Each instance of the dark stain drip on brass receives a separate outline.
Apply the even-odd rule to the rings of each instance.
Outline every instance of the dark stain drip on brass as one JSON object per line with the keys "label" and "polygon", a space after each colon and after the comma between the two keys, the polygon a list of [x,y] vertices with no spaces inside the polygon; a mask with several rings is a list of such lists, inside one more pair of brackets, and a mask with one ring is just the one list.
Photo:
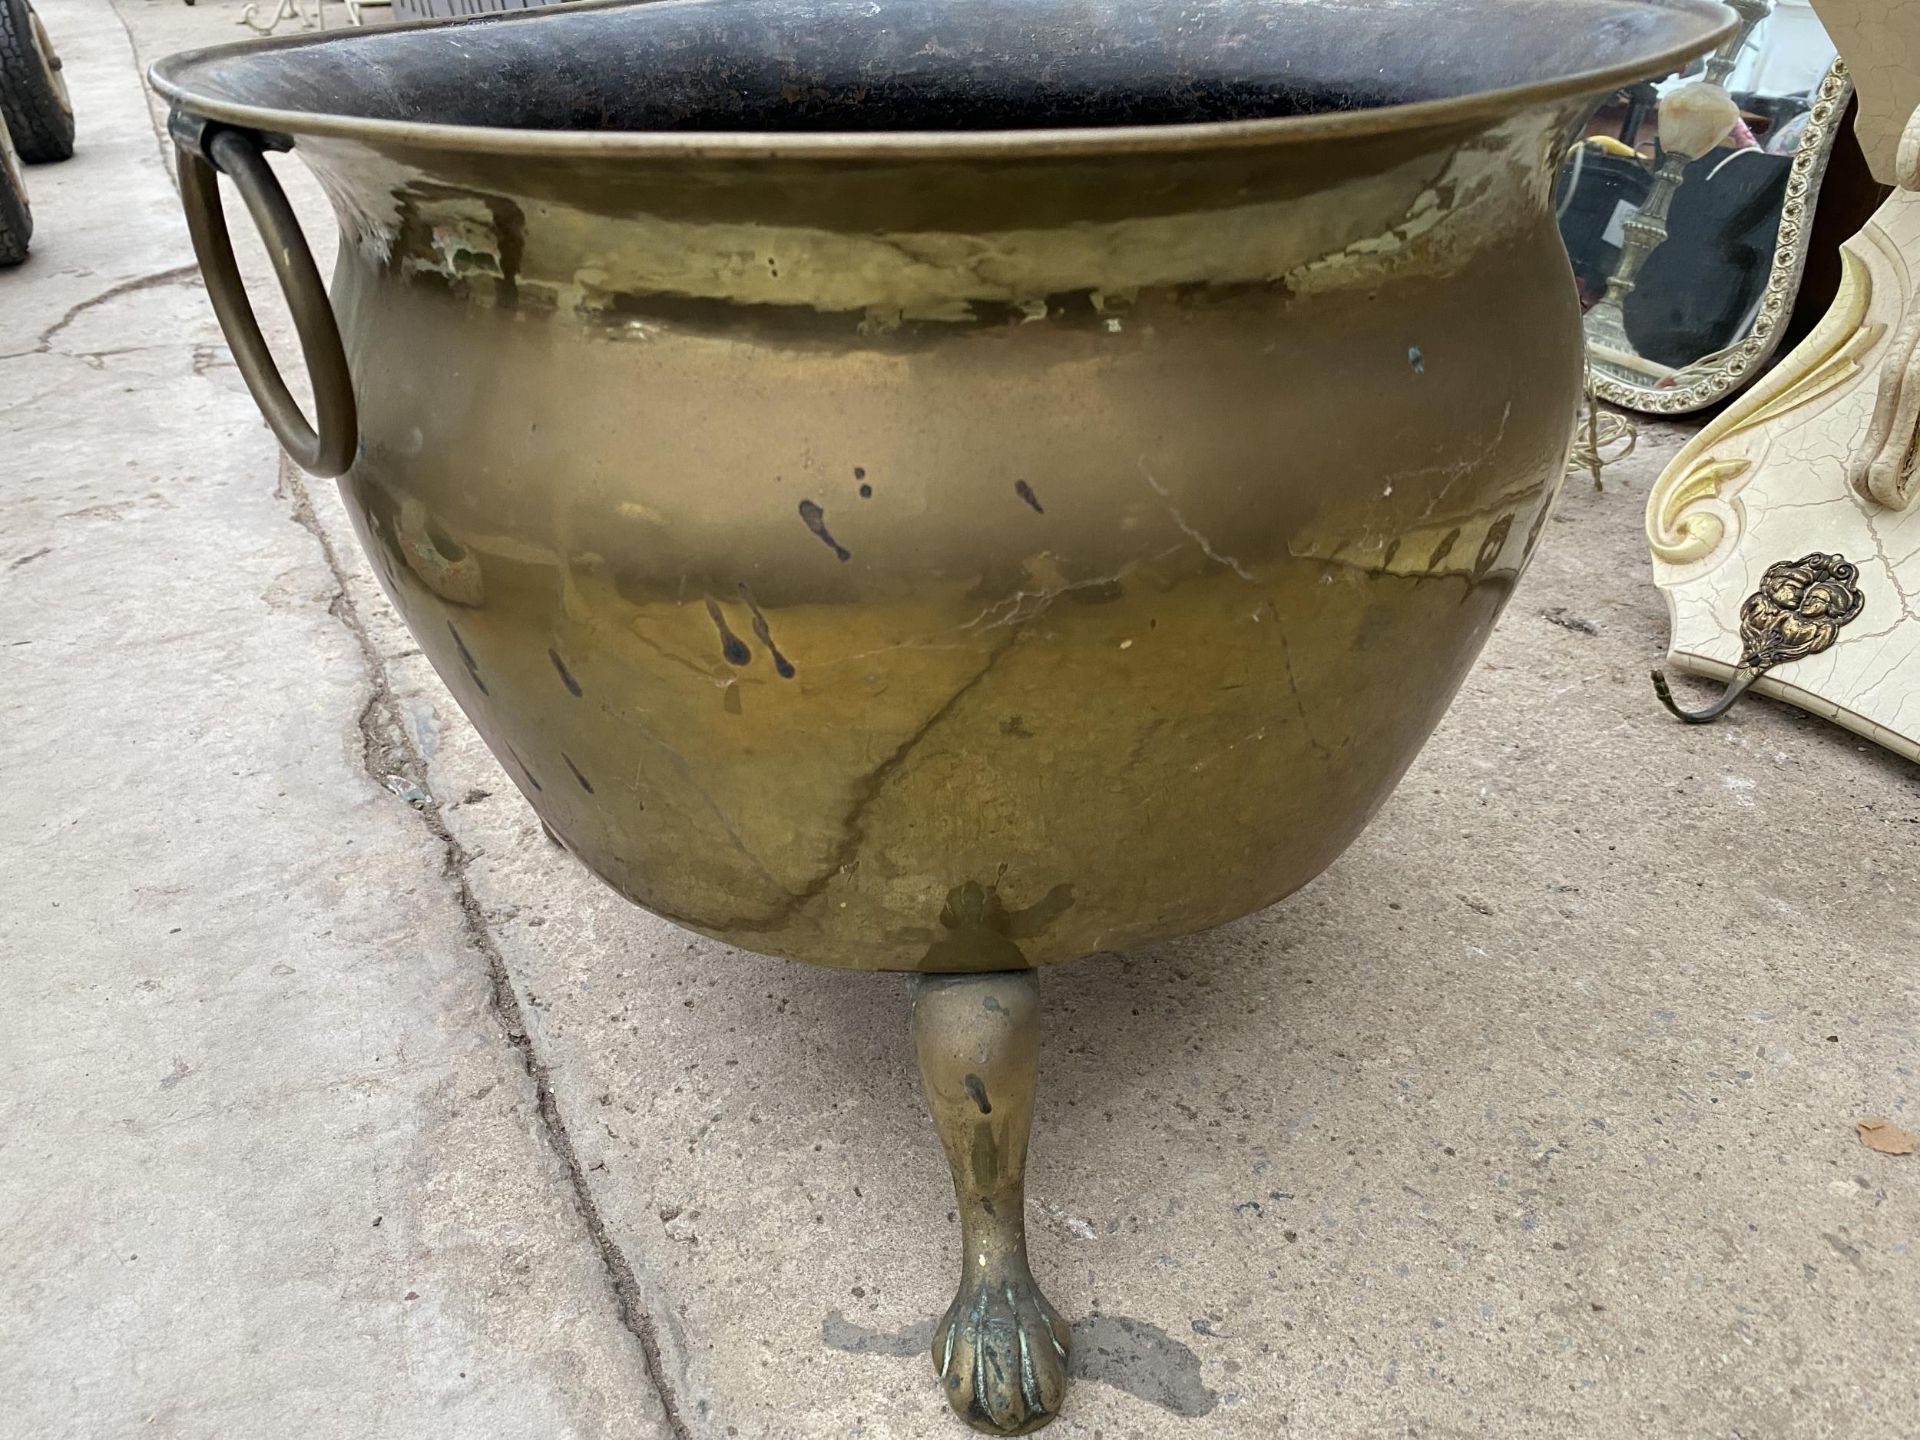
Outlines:
{"label": "dark stain drip on brass", "polygon": [[853,469],[853,475],[856,480],[865,480],[867,472],[864,467],[856,465]]}
{"label": "dark stain drip on brass", "polygon": [[1487,575],[1503,549],[1513,521],[1514,516],[1510,512],[1499,517],[1489,529],[1477,552],[1471,575],[1473,582],[1477,583]]}
{"label": "dark stain drip on brass", "polygon": [[544,788],[514,747],[510,743],[506,747],[509,754],[536,792],[542,792]]}
{"label": "dark stain drip on brass", "polygon": [[489,196],[485,201],[493,221],[500,277],[499,302],[503,308],[514,309],[519,301],[517,278],[521,267],[525,245],[525,218],[521,207],[510,200]]}
{"label": "dark stain drip on brass", "polygon": [[562,758],[573,775],[585,792],[589,794],[594,793],[594,787],[567,754],[562,751]]}
{"label": "dark stain drip on brass", "polygon": [[577,698],[583,695],[583,689],[563,661],[557,650],[550,648],[547,653],[555,669],[569,693]]}
{"label": "dark stain drip on brass", "polygon": [[1688,724],[1707,724],[1724,714],[1761,676],[1774,667],[1823,652],[1836,641],[1839,630],[1863,612],[1866,599],[1858,586],[1859,570],[1842,555],[1813,552],[1796,561],[1779,561],[1767,569],[1758,588],[1744,600],[1740,610],[1741,658],[1721,699],[1703,711],[1689,712],[1679,709],[1663,671],[1651,673],[1657,696],[1668,711]]}
{"label": "dark stain drip on brass", "polygon": [[833,551],[841,562],[845,562],[851,559],[851,553],[838,542],[826,528],[823,508],[811,499],[803,499],[798,506],[799,514],[809,530]]}
{"label": "dark stain drip on brass", "polygon": [[753,631],[772,656],[777,673],[784,679],[793,679],[796,673],[795,667],[784,655],[773,640],[767,620],[746,582],[742,581],[738,585],[739,592],[751,611]]}
{"label": "dark stain drip on brass", "polygon": [[723,657],[729,665],[741,667],[751,663],[752,655],[751,648],[730,629],[717,603],[709,598],[706,602],[707,611],[721,638]]}
{"label": "dark stain drip on brass", "polygon": [[448,628],[454,640],[460,657],[474,683],[483,695],[490,695],[488,688],[479,671],[476,661],[453,622],[449,621]]}
{"label": "dark stain drip on brass", "polygon": [[1014,489],[1017,495],[1030,507],[1037,513],[1044,514],[1044,508],[1026,479],[1015,480]]}
{"label": "dark stain drip on brass", "polygon": [[864,499],[873,497],[873,488],[871,484],[863,483],[859,487],[858,494]]}
{"label": "dark stain drip on brass", "polygon": [[991,1114],[991,1105],[982,1081],[978,1075],[969,1073],[963,1079],[964,1088],[982,1115]]}

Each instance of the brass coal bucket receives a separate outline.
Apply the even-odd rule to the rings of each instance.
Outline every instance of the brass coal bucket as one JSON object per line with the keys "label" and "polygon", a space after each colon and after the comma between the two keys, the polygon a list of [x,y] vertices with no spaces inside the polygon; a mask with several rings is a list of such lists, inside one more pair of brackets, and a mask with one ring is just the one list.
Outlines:
{"label": "brass coal bucket", "polygon": [[[1040,1033],[1033,968],[1213,927],[1282,899],[1338,857],[1409,765],[1482,646],[1539,534],[1565,460],[1582,364],[1577,301],[1548,200],[1553,163],[1600,94],[1713,47],[1732,17],[1707,0],[666,0],[220,47],[162,61],[193,241],[236,358],[287,451],[341,488],[389,597],[526,800],[581,861],[639,905],[736,946],[838,967],[918,972],[913,1024],[924,1082],[961,1199],[964,1277],[933,1348],[951,1405],[979,1429],[1022,1434],[1061,1406],[1070,1333],[1028,1271],[1021,1194]],[[277,375],[238,283],[218,195],[226,174],[268,237],[314,380],[310,423]],[[342,238],[329,297],[261,152],[292,148],[321,180]]]}

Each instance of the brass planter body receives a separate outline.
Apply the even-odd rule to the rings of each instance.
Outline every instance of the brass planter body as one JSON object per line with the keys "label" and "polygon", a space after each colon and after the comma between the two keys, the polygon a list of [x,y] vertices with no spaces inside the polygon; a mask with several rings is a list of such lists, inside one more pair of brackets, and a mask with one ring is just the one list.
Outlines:
{"label": "brass planter body", "polygon": [[[386,258],[362,243],[344,253],[333,287],[359,389],[363,451],[343,484],[363,540],[419,643],[538,812],[594,871],[644,907],[743,947],[858,969],[1001,969],[1063,961],[1213,926],[1274,902],[1314,876],[1352,840],[1430,733],[1509,595],[1560,474],[1581,373],[1577,303],[1538,179],[1546,122],[1431,145],[1426,135],[1321,150],[951,167],[930,195],[916,166],[722,163],[640,178],[615,165],[576,167],[538,187],[499,172],[464,175],[402,222]],[[1306,270],[1323,254],[1389,232],[1457,165],[1487,176],[1474,213],[1446,212],[1402,250]],[[450,177],[387,169],[347,146],[311,146],[308,160],[353,209]],[[979,937],[941,923],[950,893],[973,881],[1002,902]]]}
{"label": "brass planter body", "polygon": [[[236,358],[291,455],[341,480],[363,544],[421,646],[548,827],[623,894],[688,926],[743,946],[840,967],[940,972],[914,981],[914,1047],[960,1216],[960,1279],[929,1350],[951,1410],[985,1433],[1031,1434],[1065,1403],[1073,1335],[1031,1269],[1023,1187],[1042,1030],[1034,967],[1209,927],[1278,900],[1329,864],[1392,789],[1474,660],[1539,535],[1569,444],[1583,337],[1546,186],[1581,97],[1709,47],[1726,17],[1713,6],[1608,0],[1186,0],[1172,7],[1132,0],[673,0],[669,3],[211,52],[164,63],[193,238]],[[223,172],[245,196],[291,297],[319,408],[303,421],[241,296],[216,197]],[[329,302],[260,148],[294,145],[332,195],[344,237]]]}
{"label": "brass planter body", "polygon": [[[344,233],[332,290],[358,410],[358,451],[341,485],[367,550],[419,643],[530,803],[582,861],[633,900],[686,926],[753,950],[860,969],[966,971],[1049,964],[1215,926],[1280,899],[1331,863],[1390,792],[1467,673],[1539,535],[1566,451],[1582,361],[1577,304],[1547,198],[1550,172],[1583,89],[1552,30],[1571,9],[1620,23],[1586,89],[1713,41],[1714,9],[1592,0],[1471,0],[1474,21],[1538,37],[1502,62],[1533,88],[1448,98],[1439,79],[1405,84],[1427,104],[1352,114],[1189,126],[920,134],[540,135],[334,114],[312,61],[438,41],[431,30],[216,52],[163,65],[158,82],[195,115],[287,135],[332,196]],[[482,23],[472,36],[626,19],[643,42],[654,8]],[[1348,6],[1368,45],[1391,7]],[[1278,5],[1328,27],[1333,6]],[[1397,56],[1447,49],[1402,39]]]}

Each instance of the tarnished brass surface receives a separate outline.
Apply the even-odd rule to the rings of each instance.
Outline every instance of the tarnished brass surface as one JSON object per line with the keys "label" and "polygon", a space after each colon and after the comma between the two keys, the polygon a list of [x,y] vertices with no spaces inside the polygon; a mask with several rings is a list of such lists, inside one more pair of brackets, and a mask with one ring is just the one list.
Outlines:
{"label": "tarnished brass surface", "polygon": [[[1580,327],[1546,184],[1582,87],[1711,43],[1723,13],[1711,5],[1470,0],[1471,23],[1538,31],[1541,74],[1506,35],[1512,89],[1447,97],[1407,77],[1412,106],[1212,124],[897,134],[592,134],[438,125],[377,118],[393,98],[315,99],[335,47],[432,45],[432,29],[212,52],[163,64],[157,81],[189,113],[286,134],[334,199],[344,234],[332,291],[356,392],[360,447],[342,489],[387,590],[450,688],[544,821],[609,884],[676,922],[755,950],[854,968],[959,971],[1054,963],[1219,924],[1279,899],[1330,863],[1379,805],[1444,710],[1534,545],[1564,461],[1580,373]],[[528,35],[604,12],[468,26],[465,36]],[[1608,22],[1574,53],[1546,16]],[[1356,35],[1391,19],[1380,6],[1354,5]],[[1298,0],[1281,10],[1341,25],[1328,6]],[[979,913],[956,917],[947,898],[973,885]]]}
{"label": "tarnished brass surface", "polygon": [[[649,909],[749,948],[860,968],[1000,969],[1072,959],[1221,923],[1281,898],[1331,862],[1384,797],[1438,718],[1513,586],[1562,465],[1580,373],[1574,306],[1546,211],[1518,183],[1481,203],[1512,224],[1465,254],[1448,253],[1449,215],[1422,239],[1449,272],[1440,286],[1413,259],[1356,257],[1276,283],[1246,277],[1310,266],[1324,241],[1301,244],[1286,200],[1111,222],[1146,234],[1090,236],[1065,216],[993,266],[1038,268],[1032,320],[997,298],[966,319],[872,316],[937,279],[992,290],[917,261],[820,311],[615,294],[588,318],[502,302],[497,280],[399,284],[348,260],[335,282],[362,397],[363,455],[344,483],[364,540],[423,647],[535,807],[594,870]],[[784,234],[662,240],[663,256],[710,244],[727,267],[803,277],[839,265],[843,238],[811,228],[849,210],[928,208],[909,175],[768,174],[754,179],[755,201],[793,219]],[[1234,157],[1174,165],[1066,166],[954,196],[940,225],[1028,219],[1065,188],[1225,195],[1301,185],[1339,157]],[[1404,216],[1446,166],[1524,169],[1509,147],[1539,136],[1479,135],[1439,157],[1415,149],[1359,190],[1391,189],[1381,220]],[[528,242],[515,273],[523,295],[546,262],[557,285],[621,243],[590,217],[566,216],[581,240],[549,261]],[[941,916],[949,892],[973,881],[997,896],[970,947]],[[1240,277],[1199,278],[1228,248],[1252,251]],[[445,222],[395,242],[400,264]],[[675,201],[703,201],[710,174]]]}
{"label": "tarnished brass surface", "polygon": [[[863,135],[588,135],[437,126],[262,108],[333,196],[344,234],[333,290],[358,401],[359,452],[342,488],[383,581],[431,660],[543,820],[608,882],[663,916],[749,948],[858,969],[985,970],[1053,963],[1218,924],[1280,899],[1331,862],[1380,803],[1435,723],[1492,625],[1538,534],[1565,456],[1581,364],[1578,315],[1546,197],[1551,161],[1579,101],[1560,38],[1532,87],[1345,114],[1167,127]],[[1584,63],[1613,76],[1715,38],[1716,7],[1474,0],[1474,22],[1630,16]],[[358,36],[168,62],[158,80],[187,111],[244,120],[248,62],[380,40]],[[971,884],[988,897],[978,916],[955,919],[947,897]]]}
{"label": "tarnished brass surface", "polygon": [[[964,1272],[932,1347],[950,1404],[975,1428],[1013,1435],[1043,1426],[1063,1403],[1071,1333],[1034,1284],[1025,1249],[1023,1177],[1038,1057],[1037,967],[1215,925],[1277,900],[1327,866],[1377,808],[1441,715],[1526,563],[1566,460],[1581,367],[1581,326],[1546,184],[1587,93],[1665,70],[1726,33],[1727,12],[1695,0],[1463,0],[1411,14],[1395,0],[887,0],[673,1],[181,56],[155,70],[195,179],[196,234],[216,236],[213,165],[289,141],[333,197],[343,237],[332,291],[354,404],[318,407],[320,433],[359,438],[341,489],[378,574],[426,653],[548,828],[606,880],[659,914],[740,945],[822,964],[916,971],[915,1048],[960,1205]],[[295,443],[312,436],[259,352],[244,373]],[[227,293],[220,312],[248,351],[243,302]],[[233,280],[213,245],[210,282]]]}
{"label": "tarnished brass surface", "polygon": [[[950,1405],[975,1428],[1006,1435],[1026,1434],[1043,1426],[1059,1411],[1066,1389],[1071,1330],[1041,1293],[1029,1266],[1024,1221],[1024,1172],[1034,1104],[1040,1035],[1040,1011],[1034,971],[985,975],[915,977],[912,1028],[927,1101],[952,1171],[961,1230],[962,1271],[955,1297],[934,1333],[931,1355]],[[979,902],[977,885],[954,903],[967,908]]]}

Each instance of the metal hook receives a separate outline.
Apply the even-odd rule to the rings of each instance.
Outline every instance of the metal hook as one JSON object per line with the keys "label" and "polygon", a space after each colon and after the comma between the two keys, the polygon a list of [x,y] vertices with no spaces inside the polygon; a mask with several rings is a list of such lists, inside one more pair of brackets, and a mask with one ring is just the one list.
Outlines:
{"label": "metal hook", "polygon": [[1742,654],[1719,701],[1697,713],[1681,710],[1662,671],[1651,672],[1655,691],[1663,706],[1683,723],[1707,724],[1724,715],[1759,678],[1777,665],[1821,653],[1834,643],[1840,630],[1860,614],[1865,605],[1857,568],[1840,555],[1816,552],[1795,560],[1782,561],[1768,567],[1758,588],[1744,600],[1739,611]]}
{"label": "metal hook", "polygon": [[1682,721],[1691,724],[1708,724],[1725,714],[1746,692],[1765,670],[1742,667],[1737,668],[1725,692],[1717,702],[1704,710],[1693,712],[1682,710],[1675,700],[1664,672],[1657,670],[1652,672],[1653,686],[1658,697],[1667,710]]}

